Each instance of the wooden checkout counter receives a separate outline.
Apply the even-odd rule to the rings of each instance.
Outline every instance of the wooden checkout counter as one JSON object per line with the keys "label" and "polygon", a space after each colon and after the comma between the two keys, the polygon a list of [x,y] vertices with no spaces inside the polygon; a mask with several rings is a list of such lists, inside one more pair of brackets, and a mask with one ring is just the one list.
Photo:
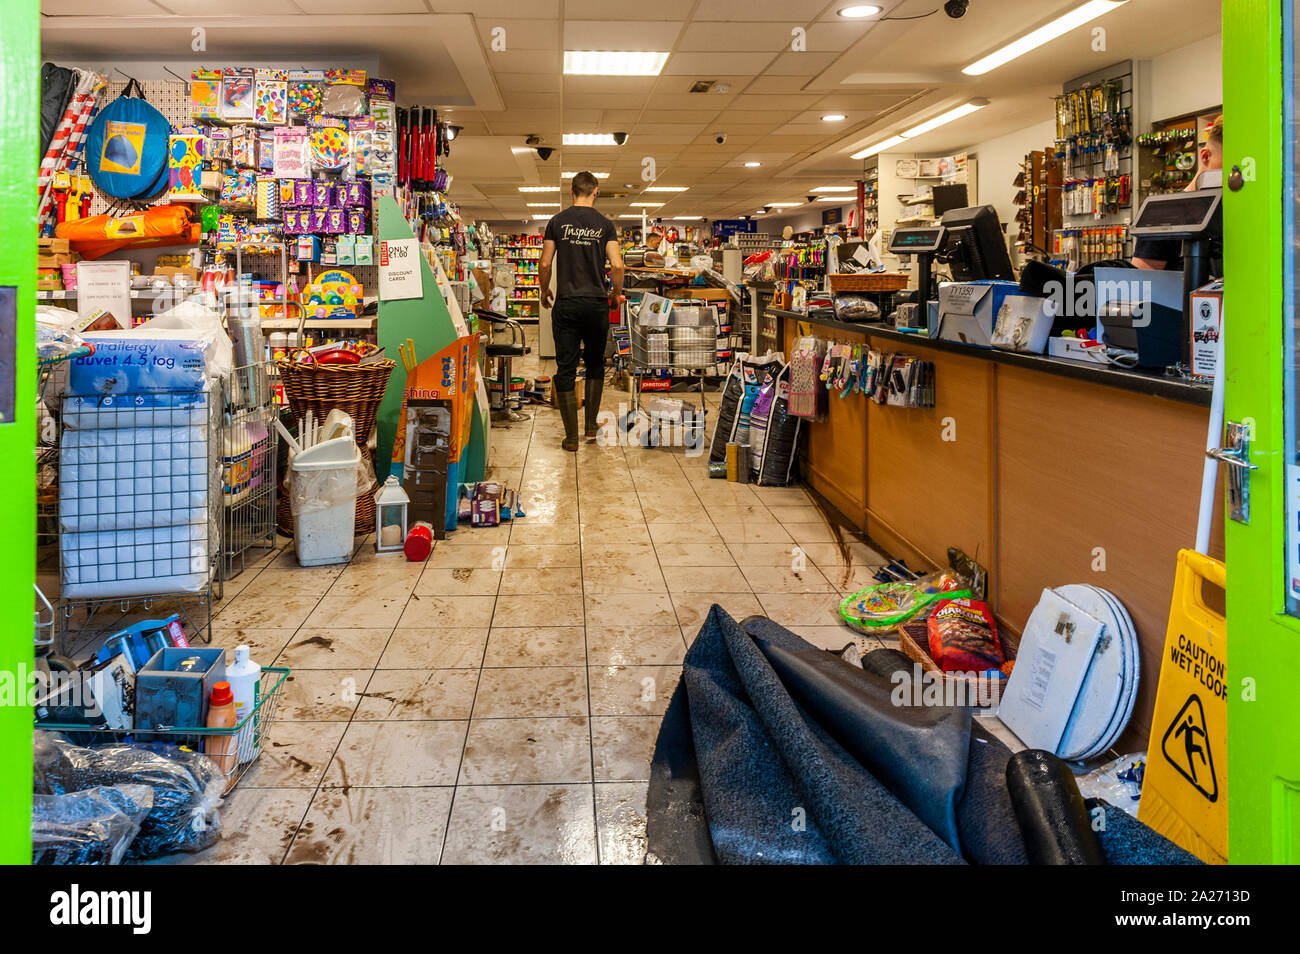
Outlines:
{"label": "wooden checkout counter", "polygon": [[[783,351],[801,334],[927,358],[935,363],[936,407],[921,409],[877,405],[863,395],[831,396],[826,420],[809,424],[800,461],[805,482],[883,549],[914,568],[945,566],[948,546],[960,547],[989,569],[989,603],[1001,626],[1019,633],[1044,588],[1069,583],[1092,583],[1115,593],[1132,615],[1141,643],[1142,677],[1132,720],[1117,748],[1128,753],[1146,748],[1179,549],[1194,545],[1211,390],[1173,377],[968,346],[901,333],[888,326],[808,319],[800,314],[768,308],[781,327]],[[1222,511],[1218,508],[1210,555],[1223,559]]]}

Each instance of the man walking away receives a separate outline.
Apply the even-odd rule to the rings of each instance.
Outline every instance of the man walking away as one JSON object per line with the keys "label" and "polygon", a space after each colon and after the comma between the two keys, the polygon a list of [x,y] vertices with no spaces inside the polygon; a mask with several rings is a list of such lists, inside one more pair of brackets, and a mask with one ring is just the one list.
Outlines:
{"label": "man walking away", "polygon": [[[597,178],[585,170],[572,177],[572,206],[551,218],[545,229],[539,279],[543,306],[552,306],[552,323],[557,365],[554,387],[565,430],[564,450],[578,450],[577,420],[576,373],[580,349],[585,366],[585,436],[588,443],[594,443],[604,375],[604,363],[609,324],[608,312],[620,301],[624,270],[614,223],[593,208],[599,191]],[[551,291],[552,266],[558,255],[555,292]],[[605,271],[608,262],[611,283],[606,282]]]}

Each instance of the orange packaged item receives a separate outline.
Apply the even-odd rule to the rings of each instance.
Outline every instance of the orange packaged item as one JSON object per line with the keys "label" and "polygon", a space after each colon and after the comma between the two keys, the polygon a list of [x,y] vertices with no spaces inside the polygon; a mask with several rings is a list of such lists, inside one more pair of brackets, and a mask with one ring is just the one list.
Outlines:
{"label": "orange packaged item", "polygon": [[928,621],[928,639],[930,655],[944,672],[969,672],[982,673],[991,670],[1000,671],[1006,660],[993,618],[986,605],[982,602],[966,598],[939,601]]}

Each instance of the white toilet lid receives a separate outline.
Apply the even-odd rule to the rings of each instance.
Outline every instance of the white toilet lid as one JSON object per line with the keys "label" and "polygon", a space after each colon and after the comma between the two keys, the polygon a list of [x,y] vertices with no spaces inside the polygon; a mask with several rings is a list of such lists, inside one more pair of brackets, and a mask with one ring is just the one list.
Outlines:
{"label": "white toilet lid", "polygon": [[1056,754],[1062,758],[1072,760],[1082,759],[1107,740],[1113,725],[1116,711],[1122,707],[1125,691],[1126,657],[1123,625],[1113,605],[1102,593],[1090,586],[1079,584],[1068,584],[1054,588],[1060,595],[1074,603],[1105,624],[1104,636],[1098,643]]}

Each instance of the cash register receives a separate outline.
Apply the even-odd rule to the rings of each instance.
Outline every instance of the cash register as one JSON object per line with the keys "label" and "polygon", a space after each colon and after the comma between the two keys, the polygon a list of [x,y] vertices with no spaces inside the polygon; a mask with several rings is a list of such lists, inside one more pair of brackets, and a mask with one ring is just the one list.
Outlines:
{"label": "cash register", "polygon": [[903,228],[894,230],[887,250],[894,255],[916,255],[918,260],[918,286],[914,301],[899,302],[894,320],[896,330],[926,335],[931,334],[928,306],[933,290],[933,257],[944,248],[946,237],[945,229],[941,226],[931,227]]}
{"label": "cash register", "polygon": [[[1194,191],[1149,196],[1143,203],[1130,231],[1135,238],[1181,240],[1184,265],[1182,279],[1181,314],[1177,316],[1178,360],[1190,363],[1192,309],[1190,303],[1192,293],[1211,279],[1211,260],[1222,255],[1222,174],[1220,170],[1202,172],[1199,181],[1202,187]],[[1143,320],[1130,322],[1138,338],[1152,333],[1150,315],[1144,315]]]}

